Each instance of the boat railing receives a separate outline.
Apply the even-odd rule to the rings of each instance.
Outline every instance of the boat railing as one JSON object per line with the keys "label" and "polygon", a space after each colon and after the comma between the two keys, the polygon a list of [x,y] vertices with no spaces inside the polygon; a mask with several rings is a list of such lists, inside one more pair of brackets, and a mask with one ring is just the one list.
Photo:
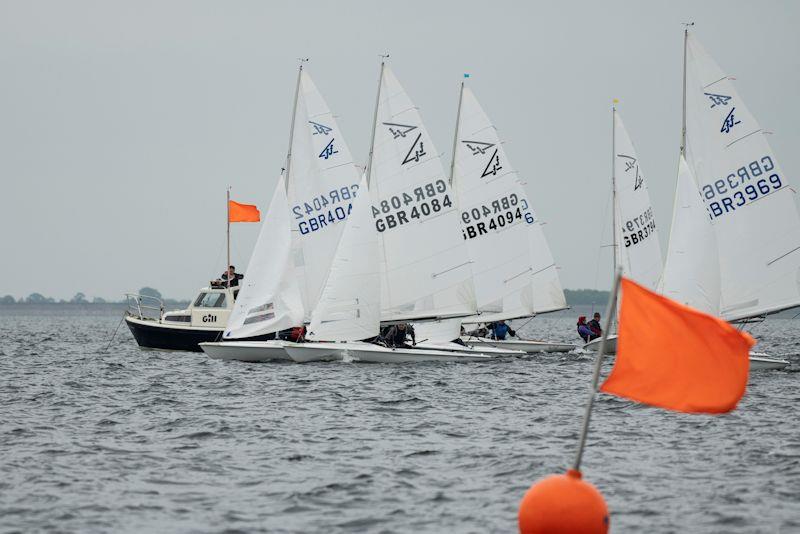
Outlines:
{"label": "boat railing", "polygon": [[163,316],[164,308],[162,300],[156,297],[148,295],[126,293],[127,310],[129,314],[140,319],[148,319],[161,320]]}

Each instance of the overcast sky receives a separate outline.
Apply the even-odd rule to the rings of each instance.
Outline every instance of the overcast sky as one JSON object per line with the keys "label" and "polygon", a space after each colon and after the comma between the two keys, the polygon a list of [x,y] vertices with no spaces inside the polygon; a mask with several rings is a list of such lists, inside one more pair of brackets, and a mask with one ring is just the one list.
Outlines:
{"label": "overcast sky", "polygon": [[[680,126],[682,21],[695,20],[695,34],[726,72],[736,77],[739,93],[765,129],[787,176],[798,184],[800,134],[797,98],[800,92],[800,2],[666,1],[507,2],[381,1],[62,1],[0,0],[0,223],[2,227],[0,293],[23,297],[34,291],[64,299],[78,292],[114,299],[149,284],[167,296],[187,298],[225,267],[225,187],[233,186],[233,199],[265,208],[285,157],[298,56],[312,58],[307,68],[336,115],[357,162],[366,160],[378,70],[377,54],[389,51],[393,70],[417,104],[439,150],[449,162],[459,83],[463,72],[471,73],[470,85],[506,140],[507,157],[527,181],[528,194],[542,221],[565,288],[608,287],[611,273],[610,234],[610,102],[615,97],[641,160],[665,251],[676,176]],[[258,232],[258,224],[237,224],[233,230],[233,259],[244,268]]]}

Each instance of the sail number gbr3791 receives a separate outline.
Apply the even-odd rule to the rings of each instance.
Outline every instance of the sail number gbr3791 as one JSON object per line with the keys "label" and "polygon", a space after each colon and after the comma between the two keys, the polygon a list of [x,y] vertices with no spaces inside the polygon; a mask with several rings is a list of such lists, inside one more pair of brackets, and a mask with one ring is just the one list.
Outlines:
{"label": "sail number gbr3791", "polygon": [[447,184],[444,180],[439,179],[419,187],[400,193],[379,201],[372,206],[372,212],[375,223],[376,231],[381,232],[415,221],[419,221],[435,215],[448,208],[453,207]]}

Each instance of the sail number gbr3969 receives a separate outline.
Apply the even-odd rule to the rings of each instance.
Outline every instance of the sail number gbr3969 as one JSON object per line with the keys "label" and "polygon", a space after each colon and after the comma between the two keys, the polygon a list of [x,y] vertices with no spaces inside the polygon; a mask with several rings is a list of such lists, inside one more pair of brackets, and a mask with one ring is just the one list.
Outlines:
{"label": "sail number gbr3969", "polygon": [[379,233],[414,221],[424,219],[437,214],[444,209],[452,207],[452,201],[449,195],[447,183],[443,180],[439,179],[414,189],[409,192],[403,192],[380,201],[372,206],[372,213],[375,220],[375,227]]}
{"label": "sail number gbr3969", "polygon": [[718,179],[712,183],[703,185],[701,190],[710,218],[714,219],[742,207],[783,187],[783,182],[778,174],[772,159],[768,154],[731,172],[723,179]]}

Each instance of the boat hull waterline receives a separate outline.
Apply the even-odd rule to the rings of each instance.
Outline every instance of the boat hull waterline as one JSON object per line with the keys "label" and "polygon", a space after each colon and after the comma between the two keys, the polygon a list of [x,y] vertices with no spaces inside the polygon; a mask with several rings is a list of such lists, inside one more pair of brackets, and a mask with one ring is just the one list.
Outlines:
{"label": "boat hull waterline", "polygon": [[578,347],[574,344],[542,341],[522,340],[496,340],[488,338],[465,336],[461,338],[465,343],[479,347],[486,346],[502,349],[517,350],[530,354],[534,353],[555,352],[569,352]]}

